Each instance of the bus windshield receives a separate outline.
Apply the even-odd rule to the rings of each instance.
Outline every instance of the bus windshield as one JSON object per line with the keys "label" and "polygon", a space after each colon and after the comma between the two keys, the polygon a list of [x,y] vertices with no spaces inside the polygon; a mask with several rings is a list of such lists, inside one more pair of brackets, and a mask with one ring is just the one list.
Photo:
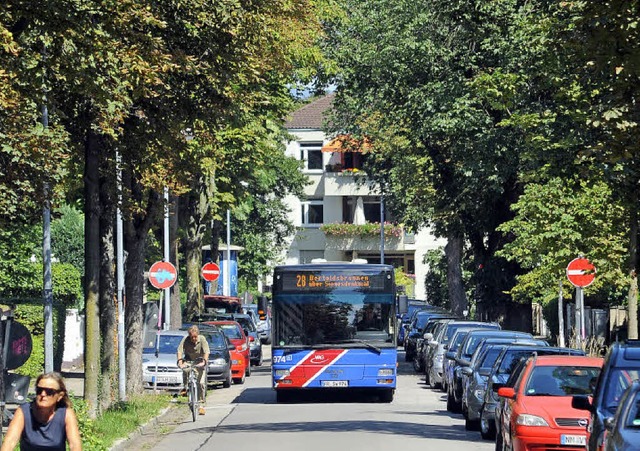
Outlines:
{"label": "bus windshield", "polygon": [[393,347],[392,339],[395,321],[394,287],[392,275],[387,282],[387,273],[379,270],[375,273],[368,274],[349,272],[350,268],[338,270],[305,270],[293,267],[290,271],[282,270],[281,277],[274,290],[273,303],[274,345],[284,347],[321,347],[335,345],[342,347],[362,347],[368,343],[376,347]]}

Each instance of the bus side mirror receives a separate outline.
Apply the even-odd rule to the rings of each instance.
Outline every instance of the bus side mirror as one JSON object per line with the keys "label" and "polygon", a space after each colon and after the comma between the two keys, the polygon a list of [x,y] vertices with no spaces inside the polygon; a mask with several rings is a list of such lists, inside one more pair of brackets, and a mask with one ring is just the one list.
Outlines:
{"label": "bus side mirror", "polygon": [[404,295],[400,295],[399,297],[398,295],[398,310],[400,314],[403,314],[408,312],[408,296]]}

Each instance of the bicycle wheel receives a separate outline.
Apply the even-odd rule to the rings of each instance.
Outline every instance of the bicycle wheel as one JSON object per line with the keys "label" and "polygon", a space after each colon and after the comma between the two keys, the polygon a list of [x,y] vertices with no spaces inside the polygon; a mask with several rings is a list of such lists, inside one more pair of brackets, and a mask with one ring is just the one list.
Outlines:
{"label": "bicycle wheel", "polygon": [[197,417],[198,411],[197,413],[198,407],[197,386],[195,378],[192,373],[189,380],[189,405],[191,410],[192,416],[193,421],[195,422]]}

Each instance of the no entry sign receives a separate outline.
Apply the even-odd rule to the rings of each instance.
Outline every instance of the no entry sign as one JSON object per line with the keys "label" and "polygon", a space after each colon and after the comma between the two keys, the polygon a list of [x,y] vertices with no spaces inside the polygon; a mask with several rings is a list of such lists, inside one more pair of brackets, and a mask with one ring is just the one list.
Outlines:
{"label": "no entry sign", "polygon": [[209,262],[204,265],[201,270],[201,274],[203,278],[207,281],[211,282],[217,280],[220,275],[220,269],[217,264],[213,262]]}
{"label": "no entry sign", "polygon": [[174,285],[177,279],[177,272],[175,267],[169,262],[158,261],[152,265],[149,271],[149,281],[155,288],[162,289],[169,288]]}
{"label": "no entry sign", "polygon": [[586,287],[592,284],[595,278],[596,269],[594,265],[590,263],[588,259],[580,257],[571,261],[567,267],[566,271],[568,279],[574,286],[582,288]]}

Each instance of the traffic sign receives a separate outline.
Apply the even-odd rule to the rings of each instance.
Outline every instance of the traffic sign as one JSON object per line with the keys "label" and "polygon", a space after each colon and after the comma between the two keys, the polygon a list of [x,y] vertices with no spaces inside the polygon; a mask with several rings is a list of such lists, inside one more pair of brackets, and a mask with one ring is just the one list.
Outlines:
{"label": "traffic sign", "polygon": [[201,270],[201,274],[203,278],[207,281],[211,282],[217,280],[220,275],[220,268],[217,264],[213,262],[209,262],[204,265]]}
{"label": "traffic sign", "polygon": [[567,267],[566,272],[568,279],[574,286],[582,288],[586,287],[592,284],[595,278],[596,269],[594,265],[590,263],[588,259],[580,257],[571,261]]}
{"label": "traffic sign", "polygon": [[152,265],[149,271],[149,281],[155,288],[162,289],[169,288],[174,285],[177,279],[177,272],[175,266],[169,262],[159,261]]}

